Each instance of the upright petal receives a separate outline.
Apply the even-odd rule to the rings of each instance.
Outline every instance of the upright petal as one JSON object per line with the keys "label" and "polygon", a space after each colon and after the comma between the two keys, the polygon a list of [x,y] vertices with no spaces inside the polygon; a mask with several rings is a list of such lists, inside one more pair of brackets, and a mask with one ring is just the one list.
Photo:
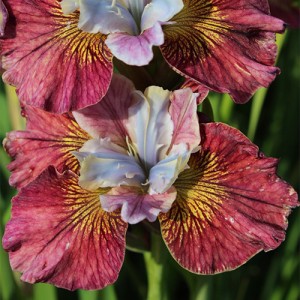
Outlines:
{"label": "upright petal", "polygon": [[112,75],[112,56],[104,43],[105,36],[98,34],[89,34],[78,29],[77,25],[79,16],[78,12],[65,16],[62,12],[59,1],[55,0],[5,0],[4,2],[9,12],[9,16],[4,37],[0,40],[1,52],[3,59],[3,68],[7,70],[2,77],[8,83],[16,86],[21,102],[49,111],[60,113],[77,110],[96,103],[100,101],[107,91]]}
{"label": "upright petal", "polygon": [[152,86],[147,88],[144,97],[141,93],[137,93],[136,104],[129,108],[129,118],[128,129],[132,141],[136,146],[139,156],[144,164],[146,169],[148,169],[155,165],[158,161],[164,158],[171,141],[173,130],[173,123],[168,111],[169,105],[170,92],[159,87]]}
{"label": "upright petal", "polygon": [[93,33],[102,32],[100,33],[108,34],[116,32],[126,32],[130,34],[136,34],[138,31],[135,21],[132,16],[127,9],[123,5],[118,3],[118,1],[104,0],[100,1],[96,0],[86,0],[80,2],[80,16],[78,26],[81,29],[88,32]]}
{"label": "upright petal", "polygon": [[255,254],[262,250],[266,251],[276,248],[284,240],[288,217],[291,208],[299,205],[296,194],[292,187],[276,176],[277,160],[265,157],[259,152],[257,147],[237,130],[221,123],[210,123],[201,125],[201,151],[191,157],[189,164],[190,168],[182,172],[175,184],[177,191],[177,197],[169,213],[159,215],[163,237],[170,251],[179,264],[192,272],[204,274],[211,274],[233,269],[244,263]]}
{"label": "upright petal", "polygon": [[257,89],[262,86],[267,87],[279,72],[279,68],[273,67],[276,54],[275,33],[284,31],[284,22],[268,15],[269,13],[267,0],[242,0],[236,1],[220,0],[184,0],[184,8],[172,19],[174,23],[164,26],[165,42],[161,47],[162,52],[167,61],[176,70],[193,79],[212,90],[223,93],[229,93],[236,103],[245,103]]}
{"label": "upright petal", "polygon": [[153,0],[148,4],[146,5],[142,14],[141,21],[141,30],[143,31],[155,25],[155,23],[160,22],[167,22],[183,8],[183,1],[181,0]]}
{"label": "upright petal", "polygon": [[12,157],[13,161],[7,167],[12,173],[9,181],[11,185],[21,188],[33,180],[38,176],[50,165],[55,166],[60,172],[69,169],[76,173],[79,171],[79,164],[77,160],[70,152],[79,150],[88,139],[88,134],[80,128],[71,115],[65,114],[61,115],[57,115],[43,111],[34,107],[26,106],[24,111],[27,121],[26,131],[15,131],[8,133],[4,142],[4,146],[8,154]]}
{"label": "upright petal", "polygon": [[111,212],[121,207],[121,215],[122,219],[130,224],[135,224],[140,222],[146,219],[150,222],[154,222],[160,212],[167,212],[171,208],[172,204],[176,198],[176,190],[173,186],[165,192],[161,194],[156,194],[150,195],[144,192],[141,188],[135,187],[118,187],[112,189],[107,193],[100,198],[103,209],[109,212]]}
{"label": "upright petal", "polygon": [[170,106],[169,111],[172,120],[174,124],[174,129],[171,143],[170,148],[174,145],[178,145],[183,143],[188,145],[191,152],[195,147],[199,146],[200,140],[200,133],[198,120],[197,113],[197,100],[198,94],[192,92],[192,90],[188,88],[184,89],[177,90],[172,93]]}
{"label": "upright petal", "polygon": [[117,278],[124,258],[126,225],[117,213],[106,213],[100,208],[99,191],[93,193],[80,188],[77,183],[77,176],[70,172],[60,175],[51,167],[33,182],[20,191],[19,195],[13,199],[12,218],[7,224],[3,240],[4,249],[9,252],[12,268],[23,273],[21,279],[29,283],[44,282],[51,283],[57,286],[72,290],[79,289],[100,289],[114,282]]}
{"label": "upright petal", "polygon": [[128,109],[133,103],[134,98],[133,94],[135,90],[133,83],[123,76],[114,74],[112,81],[108,91],[102,101],[95,105],[73,113],[74,116],[79,125],[94,138],[110,138],[112,142],[124,147],[127,147],[126,137],[130,135],[127,131],[126,126],[129,117],[128,113]]}

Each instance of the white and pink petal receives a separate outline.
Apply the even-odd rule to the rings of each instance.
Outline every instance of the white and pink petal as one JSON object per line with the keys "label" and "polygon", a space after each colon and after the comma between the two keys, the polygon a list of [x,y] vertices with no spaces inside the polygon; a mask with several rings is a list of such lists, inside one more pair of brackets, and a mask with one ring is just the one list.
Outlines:
{"label": "white and pink petal", "polygon": [[103,209],[109,212],[114,211],[120,208],[122,220],[131,224],[135,224],[140,222],[146,219],[150,222],[154,222],[157,218],[160,212],[167,212],[171,208],[172,204],[176,198],[176,189],[172,187],[165,192],[160,194],[155,194],[151,195],[145,192],[142,188],[138,187],[118,187],[112,189],[107,193],[100,198]]}

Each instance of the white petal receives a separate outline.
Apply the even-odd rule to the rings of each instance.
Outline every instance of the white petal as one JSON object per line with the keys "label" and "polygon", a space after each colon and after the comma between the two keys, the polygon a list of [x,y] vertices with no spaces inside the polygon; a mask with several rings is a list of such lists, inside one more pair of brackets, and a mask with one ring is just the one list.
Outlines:
{"label": "white petal", "polygon": [[79,0],[64,0],[60,3],[63,13],[65,14],[69,14],[73,12],[79,8]]}
{"label": "white petal", "polygon": [[104,34],[107,34],[115,32],[126,32],[130,34],[137,34],[138,30],[135,22],[132,16],[126,8],[121,5],[117,3],[112,7],[112,0],[80,0],[80,16],[78,26],[81,29],[87,32],[94,33],[100,32]]}
{"label": "white petal", "polygon": [[80,162],[81,167],[79,181],[80,186],[89,190],[94,190],[100,187],[113,187],[123,185],[140,186],[146,179],[143,171],[133,156],[128,155],[127,151],[123,148],[110,142],[108,139],[101,139],[97,140],[96,139],[86,142],[79,152],[72,153],[77,157]]}
{"label": "white petal", "polygon": [[163,193],[171,187],[178,177],[181,172],[188,167],[187,164],[190,157],[191,152],[188,148],[186,144],[174,145],[171,153],[164,159],[158,162],[155,166],[151,168],[149,176],[149,184],[150,184],[148,192],[150,194],[154,194]]}
{"label": "white petal", "polygon": [[161,46],[164,42],[164,34],[162,30],[161,25],[157,23],[152,27],[141,34],[136,36],[125,33],[113,33],[108,36],[105,42],[115,57],[129,65],[143,66],[149,64],[153,57],[153,53],[152,46]]}
{"label": "white petal", "polygon": [[155,23],[160,22],[166,22],[170,20],[174,15],[181,11],[184,5],[182,0],[153,0],[145,7],[141,20],[141,27],[142,31],[152,27]]}
{"label": "white petal", "polygon": [[164,158],[172,138],[173,128],[173,123],[168,111],[169,105],[169,100],[170,92],[159,87],[152,86],[146,89],[144,97],[141,93],[137,93],[137,103],[133,106],[129,108],[129,116],[128,131],[133,142],[136,146],[139,156],[148,170],[160,160]]}

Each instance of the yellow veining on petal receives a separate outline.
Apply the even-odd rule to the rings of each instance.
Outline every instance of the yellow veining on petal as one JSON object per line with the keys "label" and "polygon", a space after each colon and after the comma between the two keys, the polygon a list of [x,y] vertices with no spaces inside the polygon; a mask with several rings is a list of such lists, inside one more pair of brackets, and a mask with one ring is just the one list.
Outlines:
{"label": "yellow veining on petal", "polygon": [[227,17],[224,14],[215,3],[217,1],[193,0],[184,0],[184,8],[170,21],[174,24],[165,25],[164,30],[166,41],[162,47],[167,57],[175,57],[183,64],[192,64],[195,60],[198,61],[211,55],[210,49],[220,45],[223,41],[223,35],[227,33],[231,26],[223,20]]}
{"label": "yellow veining on petal", "polygon": [[[118,213],[107,213],[101,209],[100,200],[100,195],[106,193],[110,189],[100,189],[93,192],[85,190],[78,186],[77,178],[76,177],[69,179],[68,183],[63,189],[65,196],[65,214],[70,220],[67,226],[71,226],[73,230],[77,232],[81,230],[85,236],[92,232],[99,234],[110,234],[112,231],[117,229],[121,222]],[[71,216],[69,215],[71,210]]]}
{"label": "yellow veining on petal", "polygon": [[192,156],[189,162],[190,168],[181,173],[175,184],[177,191],[177,198],[173,206],[169,212],[165,214],[161,214],[159,218],[162,224],[163,237],[170,243],[176,240],[181,240],[184,235],[197,232],[201,233],[206,226],[213,221],[214,214],[218,209],[227,193],[218,183],[218,178],[227,173],[227,171],[220,169],[220,165],[217,156],[210,154],[199,153]]}
{"label": "yellow veining on petal", "polygon": [[63,152],[64,163],[67,169],[71,170],[75,173],[79,173],[80,166],[78,161],[72,153],[74,151],[78,151],[83,145],[90,137],[87,133],[80,128],[78,124],[74,119],[70,118],[68,121],[69,123],[67,126],[68,130],[63,137],[58,137],[57,139],[49,140],[47,145],[50,149],[52,147],[56,148],[59,147],[62,154]]}
{"label": "yellow veining on petal", "polygon": [[60,5],[57,1],[56,4],[58,5],[51,7],[51,13],[55,18],[57,25],[57,29],[54,33],[53,39],[57,41],[54,42],[60,42],[65,49],[65,55],[63,59],[68,61],[70,56],[77,54],[78,56],[78,65],[83,66],[92,63],[96,61],[104,61],[111,62],[112,56],[110,52],[104,43],[106,38],[106,36],[100,33],[96,34],[91,34],[83,31],[78,28],[79,13],[78,11],[69,15],[63,15]]}

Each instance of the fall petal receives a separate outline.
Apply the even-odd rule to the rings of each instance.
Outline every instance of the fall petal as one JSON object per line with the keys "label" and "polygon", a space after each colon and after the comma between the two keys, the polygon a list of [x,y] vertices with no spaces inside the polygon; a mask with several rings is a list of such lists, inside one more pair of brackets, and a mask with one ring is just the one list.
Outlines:
{"label": "fall petal", "polygon": [[141,66],[146,65],[152,60],[153,54],[152,47],[162,45],[164,41],[164,35],[160,24],[156,23],[154,26],[146,30],[137,36],[130,35],[126,33],[115,33],[109,34],[105,42],[108,47],[111,51],[113,55],[122,61],[129,65]]}
{"label": "fall petal", "polygon": [[236,103],[245,103],[257,89],[262,86],[267,87],[279,72],[279,68],[273,67],[276,55],[275,33],[284,31],[284,22],[269,15],[268,4],[266,0],[217,1],[213,0],[209,2],[202,0],[184,0],[184,8],[171,20],[175,23],[164,26],[165,42],[161,47],[162,52],[168,63],[178,71],[212,90],[223,93],[229,93]]}
{"label": "fall petal", "polygon": [[108,89],[112,74],[112,56],[104,44],[105,36],[98,34],[89,34],[78,29],[77,25],[79,16],[78,12],[65,16],[62,12],[59,1],[53,0],[42,1],[34,0],[25,1],[21,0],[5,0],[5,4],[9,12],[9,17],[4,36],[0,42],[1,46],[1,55],[3,59],[3,67],[6,71],[3,76],[4,81],[17,87],[17,92],[21,102],[56,113],[61,113],[80,109],[99,102]]}
{"label": "fall petal", "polygon": [[269,0],[271,14],[276,17],[281,19],[285,21],[288,25],[289,26],[293,28],[300,28],[300,9],[299,5],[296,4],[298,3],[291,0],[284,0],[286,1],[278,0]]}
{"label": "fall petal", "polygon": [[33,107],[27,106],[24,111],[27,121],[26,131],[15,131],[8,133],[4,142],[4,146],[8,154],[12,157],[13,161],[8,166],[8,170],[12,172],[9,182],[18,189],[26,185],[33,180],[45,170],[50,165],[55,166],[59,172],[69,169],[76,173],[79,171],[79,164],[77,160],[70,152],[79,150],[88,139],[88,134],[80,128],[73,118],[69,114],[58,115],[52,114]]}
{"label": "fall petal", "polygon": [[209,92],[209,89],[195,81],[191,79],[186,79],[180,88],[182,89],[187,88],[191,88],[193,92],[198,94],[197,99],[197,103],[198,105],[202,103],[207,96]]}
{"label": "fall petal", "polygon": [[107,93],[102,101],[93,106],[88,107],[82,110],[73,113],[74,116],[79,125],[94,138],[104,138],[109,137],[113,143],[126,147],[127,145],[126,140],[126,136],[129,136],[126,127],[126,123],[128,119],[128,108],[132,105],[134,97],[133,94],[135,90],[132,82],[126,78],[120,75],[114,75]]}
{"label": "fall petal", "polygon": [[108,214],[100,208],[99,191],[92,193],[81,189],[77,183],[77,176],[70,172],[62,175],[58,174],[55,169],[51,167],[35,180],[23,189],[13,200],[12,217],[7,225],[3,239],[4,249],[9,252],[12,268],[23,273],[21,279],[29,283],[44,282],[51,283],[57,286],[72,290],[77,289],[100,289],[114,282],[117,278],[124,258],[126,225],[116,213]]}
{"label": "fall petal", "polygon": [[109,212],[111,212],[121,207],[121,216],[124,221],[130,224],[135,224],[140,222],[146,218],[149,222],[154,222],[160,212],[167,212],[170,208],[176,197],[176,190],[173,186],[167,191],[161,194],[156,194],[150,195],[143,192],[140,188],[128,187],[118,187],[112,189],[107,193],[100,198],[103,209]]}
{"label": "fall petal", "polygon": [[204,274],[211,274],[233,269],[241,265],[258,252],[262,250],[266,251],[276,248],[284,240],[288,217],[291,208],[299,205],[296,194],[292,187],[276,176],[277,160],[265,157],[259,152],[257,147],[237,130],[221,123],[209,123],[201,125],[201,151],[191,156],[189,163],[190,169],[185,170],[179,177],[175,184],[177,191],[177,197],[170,211],[159,216],[163,237],[170,251],[179,264],[192,272]]}

